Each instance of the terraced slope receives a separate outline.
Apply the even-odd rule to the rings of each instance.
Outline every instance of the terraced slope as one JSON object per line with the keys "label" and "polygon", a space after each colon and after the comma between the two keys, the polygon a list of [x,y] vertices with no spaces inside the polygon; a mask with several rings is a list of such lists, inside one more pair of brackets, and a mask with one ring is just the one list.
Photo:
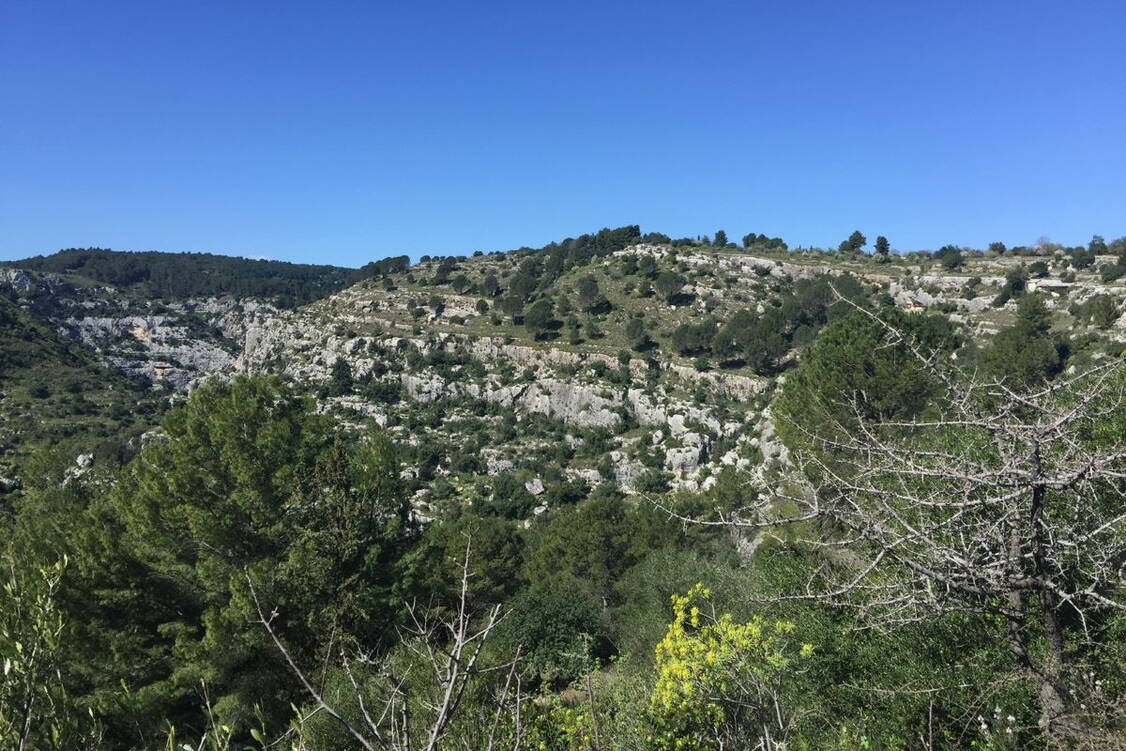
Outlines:
{"label": "terraced slope", "polygon": [[1099,270],[1117,261],[1109,256],[1077,269],[1065,253],[1044,257],[970,257],[954,271],[923,255],[879,263],[871,258],[642,243],[588,257],[565,270],[544,268],[552,255],[531,250],[368,268],[361,282],[304,306],[285,310],[256,297],[146,299],[129,290],[36,272],[7,271],[7,285],[20,306],[46,316],[57,332],[98,352],[102,362],[173,393],[205,378],[244,372],[276,372],[316,397],[321,407],[358,431],[380,426],[395,436],[407,455],[420,514],[439,515],[470,504],[518,518],[573,501],[603,481],[637,493],[670,487],[706,491],[722,484],[730,467],[768,469],[786,456],[773,434],[769,406],[774,387],[836,309],[833,291],[948,317],[971,343],[965,355],[1011,321],[1015,302],[1003,299],[1030,289],[1044,292],[1058,329],[1069,333],[1075,356],[1097,358],[1120,351],[1126,338],[1122,283]]}

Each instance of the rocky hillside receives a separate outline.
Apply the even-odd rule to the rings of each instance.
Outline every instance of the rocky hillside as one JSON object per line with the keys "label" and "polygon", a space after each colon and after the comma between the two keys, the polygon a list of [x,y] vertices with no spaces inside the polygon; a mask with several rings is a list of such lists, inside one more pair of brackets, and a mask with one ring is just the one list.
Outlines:
{"label": "rocky hillside", "polygon": [[774,435],[769,406],[774,387],[841,304],[837,294],[945,316],[967,341],[964,354],[1011,322],[1018,297],[1041,292],[1076,355],[1097,358],[1119,351],[1126,340],[1118,257],[1053,248],[1040,255],[950,252],[884,257],[842,253],[793,253],[762,247],[673,246],[634,238],[632,244],[586,243],[584,253],[564,252],[568,246],[367,268],[363,280],[328,297],[289,310],[255,296],[145,298],[128,289],[36,270],[6,269],[0,279],[15,304],[49,322],[56,332],[94,352],[106,364],[170,394],[206,379],[241,373],[276,373],[317,397],[320,408],[360,431],[377,424],[392,434],[407,454],[419,514],[429,516],[472,503],[516,519],[576,500],[598,483],[611,482],[628,491],[709,490],[724,480],[726,467],[767,469],[786,454]]}
{"label": "rocky hillside", "polygon": [[0,496],[18,490],[27,459],[34,448],[42,446],[72,446],[71,455],[90,451],[111,459],[116,451],[112,444],[135,437],[148,428],[163,406],[146,382],[129,379],[108,367],[95,351],[61,334],[47,323],[0,295]]}

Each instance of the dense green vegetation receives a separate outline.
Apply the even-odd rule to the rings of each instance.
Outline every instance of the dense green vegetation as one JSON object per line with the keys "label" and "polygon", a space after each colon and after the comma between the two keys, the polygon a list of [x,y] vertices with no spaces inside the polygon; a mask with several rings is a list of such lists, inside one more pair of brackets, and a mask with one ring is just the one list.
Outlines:
{"label": "dense green vegetation", "polygon": [[410,266],[410,258],[404,255],[386,258],[366,264],[349,275],[347,279],[348,284],[354,284],[369,278],[377,278],[406,271]]}
{"label": "dense green vegetation", "polygon": [[[31,748],[157,748],[173,737],[218,749],[281,743],[300,749],[390,748],[485,747],[487,738],[536,749],[924,748],[1116,747],[1126,729],[1120,580],[1087,564],[1126,552],[1121,513],[1122,373],[1108,370],[1091,400],[1062,379],[1071,349],[1050,330],[1037,295],[1024,296],[1017,321],[979,355],[944,318],[907,314],[873,304],[844,278],[832,289],[817,281],[798,285],[781,302],[762,336],[809,345],[774,404],[780,431],[796,461],[793,471],[775,463],[757,482],[732,469],[708,492],[623,495],[610,485],[592,488],[553,481],[551,510],[527,522],[533,502],[518,472],[501,473],[470,505],[450,505],[428,523],[412,517],[407,499],[411,489],[438,489],[472,464],[493,435],[482,432],[455,454],[425,442],[427,424],[442,420],[442,404],[412,410],[416,443],[396,448],[377,430],[349,431],[279,380],[241,378],[200,388],[164,418],[163,433],[123,467],[100,464],[65,481],[72,459],[65,450],[44,451],[31,462],[8,529],[6,588],[0,598],[0,645],[10,661],[0,699],[0,739],[17,738],[27,715]],[[1110,463],[1089,470],[1076,506],[1065,487],[1043,523],[1086,531],[1087,558],[1042,544],[1031,584],[1005,590],[1007,578],[914,587],[930,543],[908,537],[890,551],[865,546],[902,520],[879,515],[853,558],[837,553],[890,489],[924,506],[899,509],[934,531],[965,522],[962,534],[1006,525],[1009,512],[987,506],[934,519],[947,490],[936,467],[900,476],[850,451],[860,438],[908,452],[922,465],[947,453],[994,468],[990,445],[960,415],[967,399],[1001,439],[1042,408],[1083,414],[1067,438]],[[375,388],[388,404],[401,398],[334,366],[325,396]],[[573,452],[547,419],[520,425],[526,436],[547,436],[546,449]],[[436,352],[423,356],[452,376],[472,368],[471,361]],[[1005,388],[978,401],[970,373],[980,370]],[[840,588],[866,570],[865,555],[884,561],[860,588]],[[510,415],[493,412],[495,437],[517,428]],[[1013,496],[983,475],[970,478],[984,492]],[[593,431],[580,449],[596,460],[602,445]],[[825,504],[821,513],[806,516],[793,508],[812,499]],[[730,338],[745,350],[763,345],[746,333]],[[932,542],[942,555],[960,542],[956,535]],[[957,352],[966,369],[937,368]],[[820,489],[810,497],[786,490],[805,483]],[[1038,588],[1036,576],[1058,577],[1056,589]],[[1071,461],[1047,446],[1043,461]],[[599,291],[586,289],[585,305],[598,305]]]}
{"label": "dense green vegetation", "polygon": [[[0,623],[0,747],[122,749],[362,748],[697,749],[1120,748],[1126,735],[1126,620],[1122,619],[1124,379],[1106,335],[1121,310],[1115,293],[1070,297],[1061,274],[1114,277],[1123,243],[1095,238],[1088,248],[947,248],[907,259],[856,230],[836,250],[796,253],[841,265],[834,275],[782,272],[784,241],[750,232],[742,245],[764,255],[742,269],[726,233],[676,240],[627,227],[504,254],[372,262],[346,279],[359,287],[305,309],[341,343],[311,382],[242,377],[197,388],[162,417],[169,395],[123,379],[22,307],[38,310],[31,297],[0,299],[0,367],[6,450],[0,475],[24,480],[4,495]],[[674,399],[707,409],[675,435],[616,401],[610,427],[584,427],[486,399],[481,386],[534,390],[545,373],[609,398],[632,390],[656,405]],[[951,315],[950,297],[921,314],[887,278],[951,273],[953,294],[978,301],[988,337]],[[139,267],[95,260],[55,272],[124,286],[136,299],[189,293],[161,276],[129,278]],[[474,332],[533,354],[593,352],[540,369],[510,360],[484,361],[446,333],[473,317]],[[665,459],[696,435],[709,468],[689,487]],[[1002,283],[971,276],[984,255],[1014,258]],[[462,387],[410,402],[411,375]],[[740,397],[709,384],[713,376],[765,385]],[[381,319],[371,326],[339,300],[351,294]],[[755,421],[769,422],[785,447],[768,452]],[[662,244],[650,252],[624,250],[642,240]]]}
{"label": "dense green vegetation", "polygon": [[13,267],[75,276],[129,290],[143,297],[169,300],[230,295],[241,297],[257,297],[277,300],[283,308],[298,305],[326,296],[344,287],[353,270],[334,266],[301,264],[266,260],[257,260],[204,253],[126,252],[96,248],[62,250],[53,254],[3,263]]}

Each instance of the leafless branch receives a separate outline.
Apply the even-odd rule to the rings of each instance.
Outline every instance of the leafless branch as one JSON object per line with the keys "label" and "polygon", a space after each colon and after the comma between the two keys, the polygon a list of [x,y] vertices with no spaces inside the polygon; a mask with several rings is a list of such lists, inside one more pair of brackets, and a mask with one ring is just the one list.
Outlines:
{"label": "leafless branch", "polygon": [[[437,751],[452,721],[458,714],[467,691],[479,676],[503,670],[506,676],[487,737],[480,740],[483,747],[494,748],[501,726],[501,717],[513,696],[517,731],[514,749],[520,747],[523,733],[519,732],[521,691],[518,667],[519,651],[513,660],[501,665],[483,667],[479,664],[485,645],[505,616],[499,605],[493,607],[480,622],[473,617],[470,590],[472,541],[467,537],[464,555],[460,563],[460,582],[456,612],[447,617],[436,617],[434,608],[423,609],[412,603],[408,608],[410,627],[405,630],[405,646],[415,656],[414,665],[426,665],[438,690],[438,699],[432,702],[424,696],[409,696],[407,690],[409,671],[397,677],[392,674],[386,662],[382,663],[365,654],[357,660],[366,665],[375,665],[387,679],[389,691],[382,707],[375,711],[368,705],[364,689],[352,669],[352,660],[341,654],[342,667],[349,681],[363,721],[361,728],[348,720],[306,676],[279,635],[274,624],[278,614],[276,609],[266,614],[249,573],[246,578],[258,618],[291,671],[314,702],[314,707],[307,717],[321,711],[334,718],[367,751],[386,748],[395,751]],[[415,743],[409,709],[411,703],[421,706],[429,717],[425,724],[425,738]]]}
{"label": "leafless branch", "polygon": [[[1045,725],[1062,718],[1068,704],[1064,678],[1068,660],[1062,622],[1077,620],[1081,639],[1091,640],[1091,626],[1104,612],[1126,609],[1126,374],[1119,360],[1026,389],[984,378],[925,348],[878,313],[845,300],[881,326],[885,346],[902,347],[940,388],[935,407],[924,420],[882,420],[866,413],[851,395],[834,404],[810,404],[820,418],[819,429],[791,422],[787,425],[808,447],[790,454],[793,466],[775,485],[755,487],[742,507],[705,519],[688,517],[660,500],[654,503],[680,522],[758,530],[786,524],[806,525],[798,541],[824,552],[825,560],[801,590],[785,597],[826,599],[858,609],[863,621],[881,629],[947,613],[986,613],[1007,619],[1013,649],[1039,686]],[[1034,630],[1046,635],[1048,656],[1034,658],[1030,643]]]}

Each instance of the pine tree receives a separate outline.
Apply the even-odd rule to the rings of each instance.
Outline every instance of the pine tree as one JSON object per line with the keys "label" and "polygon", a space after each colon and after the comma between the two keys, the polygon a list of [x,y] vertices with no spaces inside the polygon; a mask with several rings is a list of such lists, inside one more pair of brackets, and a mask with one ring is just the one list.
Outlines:
{"label": "pine tree", "polygon": [[353,388],[353,375],[351,367],[347,359],[343,357],[338,357],[332,367],[328,388],[328,394],[331,396],[342,396],[350,393]]}
{"label": "pine tree", "polygon": [[537,339],[550,330],[553,323],[554,307],[550,298],[540,298],[525,308],[523,317],[525,328]]}
{"label": "pine tree", "polygon": [[[336,435],[331,422],[275,380],[239,378],[229,384],[211,384],[195,390],[184,406],[170,412],[164,423],[166,439],[148,444],[112,492],[112,503],[125,525],[117,544],[129,553],[159,594],[145,617],[158,620],[154,632],[163,636],[150,648],[148,685],[134,689],[196,708],[200,678],[206,678],[221,721],[240,728],[253,721],[257,706],[279,727],[288,721],[289,703],[302,697],[263,630],[247,627],[255,619],[246,581],[249,576],[260,596],[280,613],[275,625],[284,631],[291,653],[304,665],[313,666],[332,642],[328,635],[371,649],[381,644],[398,612],[392,592],[396,582],[396,562],[414,534],[392,445],[378,434],[356,444]],[[175,714],[164,706],[161,717]]]}

